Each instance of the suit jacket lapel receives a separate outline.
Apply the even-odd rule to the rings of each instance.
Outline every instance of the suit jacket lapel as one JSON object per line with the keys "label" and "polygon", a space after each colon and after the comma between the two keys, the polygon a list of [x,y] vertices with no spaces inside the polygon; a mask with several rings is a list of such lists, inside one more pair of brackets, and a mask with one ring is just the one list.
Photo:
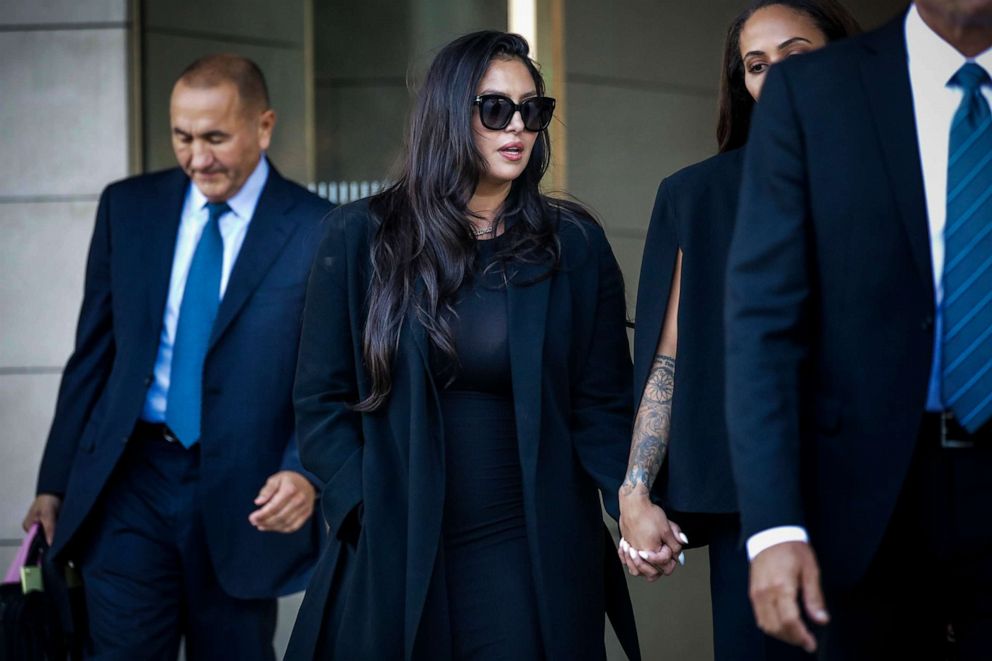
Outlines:
{"label": "suit jacket lapel", "polygon": [[911,87],[909,78],[904,30],[904,19],[902,16],[876,32],[866,37],[864,43],[870,54],[861,61],[863,81],[870,103],[884,158],[892,193],[896,201],[908,238],[914,261],[924,286],[933,298],[933,279],[928,222]]}
{"label": "suit jacket lapel", "polygon": [[171,274],[179,225],[186,194],[190,181],[181,170],[176,168],[173,173],[161,182],[156,201],[161,203],[150,214],[149,223],[142,224],[145,234],[139,243],[143,247],[142,272],[146,275],[148,314],[157,342],[162,324],[171,278]]}
{"label": "suit jacket lapel", "polygon": [[270,164],[271,169],[250,224],[242,247],[232,270],[226,291],[220,305],[211,335],[210,348],[214,346],[235,318],[247,300],[263,278],[291,235],[295,224],[288,213],[293,204],[292,198],[287,194],[285,181]]}
{"label": "suit jacket lapel", "polygon": [[541,277],[548,267],[543,264],[523,264],[513,278],[507,293],[509,350],[519,452],[525,484],[535,484],[541,424],[541,388],[543,356],[547,311],[552,278],[546,277],[530,285],[522,285]]}

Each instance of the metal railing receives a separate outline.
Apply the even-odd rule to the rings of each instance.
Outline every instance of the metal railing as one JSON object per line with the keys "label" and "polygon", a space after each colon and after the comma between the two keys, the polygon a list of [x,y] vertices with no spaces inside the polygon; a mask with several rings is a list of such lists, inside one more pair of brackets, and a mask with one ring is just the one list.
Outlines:
{"label": "metal railing", "polygon": [[309,190],[335,204],[343,204],[355,201],[376,194],[388,186],[390,182],[383,180],[381,181],[329,181],[313,182],[308,185]]}

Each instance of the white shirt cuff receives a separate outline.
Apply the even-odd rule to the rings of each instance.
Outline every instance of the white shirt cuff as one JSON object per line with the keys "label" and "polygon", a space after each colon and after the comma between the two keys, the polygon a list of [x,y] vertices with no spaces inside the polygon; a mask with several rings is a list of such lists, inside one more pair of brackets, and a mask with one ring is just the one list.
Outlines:
{"label": "white shirt cuff", "polygon": [[787,542],[797,542],[809,543],[809,538],[806,529],[800,526],[777,526],[749,536],[746,545],[749,561],[753,560],[758,554],[772,546]]}

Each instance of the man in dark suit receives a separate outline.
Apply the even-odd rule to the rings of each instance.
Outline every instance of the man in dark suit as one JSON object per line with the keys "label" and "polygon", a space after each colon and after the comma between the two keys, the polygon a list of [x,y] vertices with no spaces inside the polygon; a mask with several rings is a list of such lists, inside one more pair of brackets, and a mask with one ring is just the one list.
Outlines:
{"label": "man in dark suit", "polygon": [[306,281],[317,243],[316,227],[331,205],[280,176],[265,156],[275,122],[262,73],[253,62],[235,55],[213,55],[194,62],[174,85],[170,109],[173,146],[180,167],[111,184],[101,196],[89,257],[75,349],[65,369],[33,503],[24,524],[41,521],[56,557],[79,562],[84,582],[89,623],[88,653],[99,658],[176,658],[180,639],[185,636],[187,658],[272,659],[277,596],[303,590],[318,553],[323,530],[313,512],[318,482],[299,463],[291,398]]}
{"label": "man in dark suit", "polygon": [[779,65],[770,72],[753,125],[728,273],[727,327],[728,417],[734,468],[751,566],[750,595],[759,625],[769,633],[831,659],[942,659],[950,624],[962,659],[990,658],[992,641],[992,416],[992,185],[992,88],[992,0],[921,0],[884,28]]}

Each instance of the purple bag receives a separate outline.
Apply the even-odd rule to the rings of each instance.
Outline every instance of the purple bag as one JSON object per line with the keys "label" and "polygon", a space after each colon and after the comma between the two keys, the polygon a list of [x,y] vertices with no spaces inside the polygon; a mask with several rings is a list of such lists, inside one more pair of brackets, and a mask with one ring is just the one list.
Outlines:
{"label": "purple bag", "polygon": [[39,530],[40,524],[36,522],[31,527],[25,537],[15,557],[11,563],[4,578],[4,583],[21,583],[22,579],[22,574],[21,569],[26,566],[33,541]]}

